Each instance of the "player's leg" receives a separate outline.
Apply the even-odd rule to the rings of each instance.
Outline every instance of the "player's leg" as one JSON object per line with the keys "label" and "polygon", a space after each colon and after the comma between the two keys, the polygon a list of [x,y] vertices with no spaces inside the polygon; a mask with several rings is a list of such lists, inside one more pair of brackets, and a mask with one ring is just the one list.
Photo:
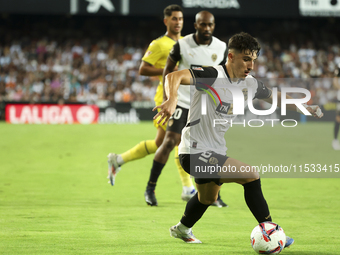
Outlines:
{"label": "player's leg", "polygon": [[109,153],[108,158],[108,173],[109,183],[113,186],[115,182],[115,176],[120,170],[122,165],[130,161],[142,158],[150,154],[155,153],[157,149],[163,141],[165,133],[166,125],[157,124],[157,120],[154,120],[154,124],[157,129],[156,139],[152,140],[143,141],[127,151],[121,154]]}
{"label": "player's leg", "polygon": [[219,190],[218,196],[216,200],[212,205],[213,206],[215,206],[219,208],[225,207],[229,207],[228,206],[222,199],[220,193],[220,192]]}
{"label": "player's leg", "polygon": [[[263,196],[261,186],[259,175],[256,169],[238,160],[210,151],[206,151],[195,155],[190,155],[190,162],[189,162],[191,174],[195,176],[196,184],[204,180],[210,179],[217,184],[235,182],[243,185],[245,200],[250,210],[258,221],[258,222],[271,221],[271,219],[268,206]],[[187,156],[181,156],[183,163],[187,160]]]}
{"label": "player's leg", "polygon": [[[170,229],[170,236],[177,238],[179,238],[188,243],[202,243],[193,234],[191,229],[196,222],[200,219],[207,209],[217,198],[220,186],[215,183],[211,180],[201,179],[195,179],[198,192],[190,199],[186,205],[185,210],[183,216],[177,225],[172,226]],[[190,166],[194,164],[189,154],[185,155],[180,155],[180,160],[181,164],[186,172],[189,173],[190,171]]]}
{"label": "player's leg", "polygon": [[[170,131],[166,131],[165,136],[163,140],[163,142],[157,151],[154,158],[152,167],[150,172],[150,176],[147,185],[145,196],[146,203],[151,206],[158,205],[156,198],[154,196],[154,192],[157,182],[158,179],[168,159],[169,155],[175,146],[179,143],[180,139],[180,134]],[[155,198],[149,198],[150,195]]]}
{"label": "player's leg", "polygon": [[226,183],[235,182],[244,186],[244,197],[247,205],[250,210],[259,223],[272,220],[270,214],[268,206],[262,192],[261,183],[259,175],[255,168],[251,168],[253,167],[233,158],[228,158],[223,165],[227,169],[233,169],[237,172],[230,171],[222,174],[221,175],[220,183]]}
{"label": "player's leg", "polygon": [[165,133],[164,129],[162,127],[158,127],[157,130],[156,138],[153,140],[148,140],[142,141],[127,151],[117,155],[117,162],[119,166],[121,166],[126,163],[134,160],[142,158],[150,154],[151,154],[155,153],[157,149],[161,144],[163,140]]}
{"label": "player's leg", "polygon": [[[179,238],[186,242],[197,242],[201,242],[193,236],[190,240],[190,235],[192,235],[192,231],[191,229],[194,225],[202,216],[210,205],[211,205],[217,200],[219,191],[222,184],[218,175],[216,174],[213,176],[216,178],[208,178],[204,177],[205,173],[211,177],[209,173],[204,172],[202,176],[196,174],[196,167],[201,167],[205,169],[217,164],[220,162],[223,163],[229,158],[215,153],[211,151],[193,155],[180,155],[181,163],[184,169],[197,177],[195,179],[197,190],[198,190],[197,194],[190,199],[187,204],[183,216],[178,224],[170,228],[170,235],[174,237]],[[191,241],[191,239],[195,240],[196,241]]]}
{"label": "player's leg", "polygon": [[176,144],[174,158],[175,158],[175,162],[182,184],[182,193],[181,197],[184,201],[188,201],[196,192],[195,188],[193,185],[190,175],[184,171],[179,161],[178,152],[178,146],[180,142],[181,136],[182,131],[186,124],[189,110],[180,106],[177,105],[176,109],[174,113],[171,117],[168,123],[167,130],[168,131],[178,134],[175,138],[176,138]]}
{"label": "player's leg", "polygon": [[201,218],[210,205],[216,201],[220,187],[215,182],[211,181],[199,183],[196,181],[197,193],[190,199],[186,205],[185,211],[180,221],[177,225],[170,227],[170,235],[176,238],[179,238],[188,243],[202,243],[194,236],[192,232],[192,228],[197,221]]}
{"label": "player's leg", "polygon": [[181,199],[184,201],[189,201],[189,200],[196,192],[196,190],[192,182],[191,178],[189,174],[185,172],[180,163],[179,159],[178,150],[178,146],[175,146],[175,151],[174,155],[175,161],[182,184],[182,190]]}
{"label": "player's leg", "polygon": [[[214,174],[203,172],[214,178],[210,179],[203,179],[202,176],[197,176],[195,179],[197,185],[198,193],[188,202],[183,216],[179,223],[171,228],[170,229],[170,235],[181,239],[188,242],[192,227],[202,216],[211,203],[215,201],[221,184],[226,183],[235,182],[243,185],[245,198],[247,204],[250,210],[258,221],[258,222],[271,221],[268,206],[263,196],[261,188],[259,176],[257,172],[245,173],[240,173],[241,167],[249,166],[242,162],[213,152],[207,152],[192,156],[188,164],[188,155],[181,156],[182,163],[185,169],[188,169],[187,164],[191,165],[191,173],[194,174],[195,168],[202,166],[202,169],[207,166],[215,165],[219,162],[224,162],[222,166],[225,166],[227,170],[229,165],[238,171],[232,172]],[[195,240],[197,238],[191,237]]]}
{"label": "player's leg", "polygon": [[[332,142],[332,146],[334,150],[340,150],[340,144],[338,139],[338,135],[340,126],[340,109],[338,110],[336,111],[336,115],[334,127],[334,138]],[[339,108],[340,108],[340,106],[338,106]]]}
{"label": "player's leg", "polygon": [[[187,120],[188,110],[179,106],[177,106],[174,114],[173,114],[168,122],[165,136],[162,144],[157,151],[154,158],[152,167],[150,173],[150,177],[147,184],[145,199],[148,205],[158,205],[157,200],[150,199],[147,194],[154,196],[154,191],[159,177],[168,159],[169,155],[175,146],[179,144],[181,137],[181,132],[185,125]],[[196,192],[191,180],[190,175],[185,172],[179,163],[175,165],[177,165],[180,176],[182,182],[183,190],[188,191],[189,200]],[[175,158],[177,156],[175,152]],[[182,197],[183,199],[183,192]]]}
{"label": "player's leg", "polygon": [[[230,174],[236,176],[229,176],[232,178],[221,178],[219,181],[222,183],[236,182],[244,186],[244,195],[246,203],[248,207],[252,213],[259,223],[267,221],[272,221],[268,205],[263,195],[262,191],[260,178],[258,173],[256,169],[238,160],[232,158],[228,158],[224,164],[225,167],[234,166],[236,167],[237,173]],[[294,243],[294,239],[286,235],[286,241],[285,248],[290,247]],[[247,171],[242,173],[241,171],[246,169]]]}

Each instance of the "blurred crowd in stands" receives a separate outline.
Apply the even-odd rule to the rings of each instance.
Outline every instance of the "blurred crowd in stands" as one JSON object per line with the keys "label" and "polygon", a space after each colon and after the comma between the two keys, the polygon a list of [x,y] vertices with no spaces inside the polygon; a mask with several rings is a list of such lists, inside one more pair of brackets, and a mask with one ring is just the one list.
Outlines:
{"label": "blurred crowd in stands", "polygon": [[[119,18],[102,20],[95,18],[45,17],[28,17],[24,19],[11,16],[1,18],[0,29],[0,101],[53,102],[81,102],[93,104],[101,100],[107,100],[113,103],[139,101],[152,101],[158,84],[158,77],[147,77],[137,74],[141,60],[149,42],[166,32],[161,18],[137,19]],[[227,42],[229,36],[240,31],[248,32],[260,40],[262,48],[253,72],[253,76],[266,80],[267,86],[304,86],[311,90],[314,103],[322,104],[335,100],[335,94],[332,88],[332,79],[335,70],[340,64],[340,24],[339,19],[263,20],[230,20],[216,19],[215,36]],[[186,23],[183,35],[193,32],[192,20]]]}

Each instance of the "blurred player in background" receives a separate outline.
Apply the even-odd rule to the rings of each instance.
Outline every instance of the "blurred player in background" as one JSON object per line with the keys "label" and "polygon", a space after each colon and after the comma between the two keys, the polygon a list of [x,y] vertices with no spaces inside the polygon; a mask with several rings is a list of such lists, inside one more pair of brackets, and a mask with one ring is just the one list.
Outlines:
{"label": "blurred player in background", "polygon": [[[164,23],[167,28],[167,32],[162,36],[151,42],[142,60],[139,71],[140,75],[151,76],[158,76],[160,81],[154,98],[156,106],[160,105],[163,100],[163,79],[162,75],[169,53],[173,46],[181,38],[181,31],[183,27],[183,12],[181,7],[177,5],[169,5],[164,10]],[[121,154],[110,153],[108,156],[109,174],[110,183],[114,186],[115,176],[118,172],[123,164],[146,156],[155,152],[162,143],[165,135],[166,125],[157,124],[157,120],[154,120],[154,124],[157,129],[156,139],[152,140],[147,140],[141,142],[129,150]],[[183,186],[190,190],[195,189],[189,175],[181,167],[177,156],[176,162]]]}
{"label": "blurred player in background", "polygon": [[[213,66],[225,64],[226,60],[227,50],[226,43],[213,36],[215,25],[215,18],[210,12],[202,11],[196,14],[194,26],[196,30],[195,34],[190,34],[179,40],[174,46],[169,55],[163,74],[163,78],[175,69],[177,63],[179,62],[178,69],[199,69],[203,66]],[[155,189],[158,178],[168,159],[170,153],[176,145],[175,155],[178,157],[178,145],[181,139],[181,130],[185,127],[187,120],[190,104],[190,86],[179,86],[178,101],[175,112],[171,117],[168,122],[164,140],[162,144],[157,151],[154,158],[153,164],[145,193],[145,199],[147,204],[153,206],[158,205],[155,195]],[[182,199],[188,201],[195,193],[195,189],[183,186]],[[212,205],[220,207],[228,206],[219,197]]]}
{"label": "blurred player in background", "polygon": [[337,91],[337,97],[336,114],[334,128],[334,138],[332,142],[332,146],[334,150],[340,150],[340,144],[338,138],[339,129],[340,125],[340,80],[340,65],[335,72],[335,76],[333,79],[333,86]]}
{"label": "blurred player in background", "polygon": [[[195,85],[197,90],[193,94],[190,107],[190,113],[188,117],[188,123],[182,132],[181,142],[179,146],[179,155],[181,164],[186,171],[194,175],[198,193],[188,201],[183,215],[179,223],[170,228],[170,235],[174,237],[179,238],[188,243],[202,243],[193,234],[191,229],[194,225],[203,215],[208,208],[217,198],[219,189],[223,183],[235,182],[243,186],[246,204],[258,222],[272,221],[268,206],[262,192],[259,173],[248,165],[226,155],[227,148],[224,136],[230,126],[230,121],[238,116],[234,115],[232,109],[234,101],[230,89],[237,89],[247,92],[247,97],[262,99],[269,103],[273,103],[273,92],[249,74],[253,68],[261,47],[257,40],[245,32],[231,37],[228,43],[228,59],[226,64],[213,67],[205,67],[198,69],[186,69],[168,74],[165,80],[165,89],[169,99],[156,108],[161,110],[154,117],[162,116],[161,121],[167,121],[175,111],[177,103],[177,92],[180,84]],[[206,169],[215,165],[225,169],[232,167],[236,171],[217,171],[204,176],[196,174],[197,167]],[[317,105],[311,106],[305,105],[306,110],[317,118],[321,118],[323,114]],[[201,107],[203,100],[206,106],[208,114],[202,115]],[[294,111],[300,110],[293,104],[288,104],[286,109]],[[288,247],[295,241],[288,236],[284,247]],[[276,96],[278,106],[281,106],[281,91]],[[221,119],[230,120],[214,126],[215,120]],[[208,92],[213,95],[213,99],[202,96]],[[238,97],[247,105],[246,95],[244,98]],[[241,170],[247,167],[252,170],[246,172]],[[215,104],[218,99],[219,103]]]}

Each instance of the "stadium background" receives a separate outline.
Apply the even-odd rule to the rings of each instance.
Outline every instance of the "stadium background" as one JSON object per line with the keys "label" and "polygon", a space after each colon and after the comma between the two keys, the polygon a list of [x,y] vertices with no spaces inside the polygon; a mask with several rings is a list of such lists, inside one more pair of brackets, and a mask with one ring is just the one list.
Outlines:
{"label": "stadium background", "polygon": [[[98,105],[100,108],[99,123],[133,122],[150,119],[157,79],[139,76],[138,70],[141,59],[149,43],[154,39],[164,34],[165,29],[162,19],[163,7],[173,2],[155,2],[152,8],[143,8],[143,1],[114,1],[105,9],[105,1],[91,1],[97,4],[97,9],[88,9],[91,3],[80,0],[54,2],[34,1],[30,4],[19,1],[1,2],[0,77],[0,119],[5,120],[5,103],[81,103]],[[314,3],[313,1],[285,1],[276,1],[275,5],[269,5],[264,1],[239,1],[227,0],[202,2],[188,0],[177,3],[184,6],[185,21],[182,35],[193,32],[194,14],[205,7],[216,16],[215,36],[227,42],[231,35],[240,31],[247,31],[261,41],[263,49],[257,62],[254,74],[257,78],[268,79],[267,86],[278,86],[282,83],[291,84],[291,80],[304,80],[303,85],[312,91],[312,103],[317,103],[331,111],[323,120],[333,120],[336,96],[331,87],[331,82],[335,68],[340,64],[339,31],[339,20],[335,11],[340,5],[335,1],[328,1],[330,7],[328,12],[317,6],[318,1],[310,7],[321,12],[301,10],[302,3]],[[320,15],[315,17],[303,15]]]}
{"label": "stadium background", "polygon": [[[248,254],[252,252],[247,239],[256,223],[244,204],[240,187],[222,188],[222,194],[231,206],[225,211],[212,210],[204,216],[205,221],[197,225],[196,236],[203,236],[206,246],[188,247],[169,238],[166,229],[178,220],[185,206],[179,199],[180,185],[174,163],[170,160],[160,181],[157,196],[161,202],[157,212],[145,206],[142,195],[150,166],[151,156],[127,166],[119,175],[120,180],[114,188],[105,185],[106,155],[110,151],[123,152],[140,140],[153,138],[154,130],[150,121],[153,115],[151,111],[157,79],[139,76],[137,70],[149,42],[165,33],[162,12],[165,6],[175,3],[184,7],[184,25],[182,36],[193,32],[194,15],[201,10],[210,10],[216,17],[215,36],[225,41],[234,33],[245,31],[258,38],[263,46],[254,71],[255,76],[266,81],[269,86],[279,86],[297,82],[312,91],[312,103],[319,104],[326,114],[320,123],[310,123],[313,119],[307,118],[307,124],[291,129],[264,127],[260,129],[235,129],[230,131],[231,137],[240,137],[227,142],[234,155],[243,155],[245,162],[252,164],[318,164],[327,165],[339,163],[339,154],[331,149],[332,129],[335,113],[336,94],[331,85],[334,71],[340,63],[340,1],[332,0],[218,0],[203,1],[195,0],[158,1],[124,0],[29,0],[4,1],[0,0],[0,208],[1,239],[0,254],[140,254]],[[336,226],[340,224],[338,179],[285,179],[275,178],[262,180],[271,209],[285,230],[297,237],[296,249],[290,249],[290,254],[338,254],[340,236]],[[32,115],[19,116],[23,106],[35,107],[40,105],[55,105],[90,106],[99,111],[92,119],[76,120],[72,122],[88,123],[95,122],[120,125],[13,125],[4,122],[39,123],[43,120]],[[15,117],[9,120],[9,112],[5,111],[6,105],[14,106]],[[298,113],[290,113],[284,118],[293,118],[306,122]],[[66,118],[55,118],[51,123],[72,123]],[[220,229],[221,221],[226,230],[217,234],[208,226]],[[267,158],[265,162],[256,155],[259,149]]]}

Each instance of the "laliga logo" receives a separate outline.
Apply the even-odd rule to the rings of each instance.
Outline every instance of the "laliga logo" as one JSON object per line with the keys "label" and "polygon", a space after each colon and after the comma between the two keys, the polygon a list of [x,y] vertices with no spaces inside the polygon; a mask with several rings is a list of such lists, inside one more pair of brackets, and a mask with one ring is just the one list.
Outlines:
{"label": "laliga logo", "polygon": [[95,114],[94,110],[91,107],[87,106],[83,106],[79,108],[76,114],[76,116],[80,124],[91,124],[95,119]]}
{"label": "laliga logo", "polygon": [[[308,102],[311,98],[311,94],[307,89],[301,88],[281,88],[281,115],[286,115],[286,104],[293,104],[302,111],[304,115],[312,115],[307,110],[302,104]],[[227,89],[231,92],[233,100],[233,115],[244,115],[244,95],[241,88],[231,87]],[[277,88],[273,88],[272,92],[272,96],[273,100],[271,108],[267,110],[258,110],[253,107],[252,97],[247,97],[248,107],[250,112],[256,115],[269,115],[276,111],[277,105]],[[207,98],[206,94],[201,94],[201,114],[206,116],[207,112],[207,106],[206,102]],[[293,99],[287,99],[286,96],[287,93],[301,93],[305,95],[305,98]],[[215,93],[222,106],[222,102],[218,94],[215,89],[208,85],[204,84],[208,88]],[[207,90],[200,88],[202,90],[207,92],[214,101],[215,105],[217,105],[213,95]],[[252,89],[248,88],[249,95],[252,95]]]}

